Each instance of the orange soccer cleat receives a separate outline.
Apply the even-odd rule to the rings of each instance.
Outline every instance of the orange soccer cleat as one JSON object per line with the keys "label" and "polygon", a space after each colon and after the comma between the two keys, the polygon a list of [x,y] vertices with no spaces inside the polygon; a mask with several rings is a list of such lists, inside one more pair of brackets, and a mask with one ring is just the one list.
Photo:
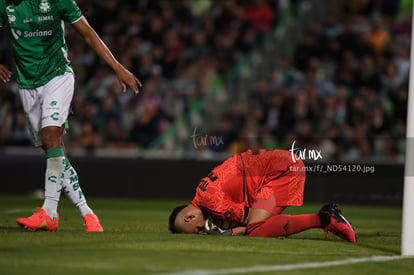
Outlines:
{"label": "orange soccer cleat", "polygon": [[57,215],[56,219],[53,219],[49,216],[48,216],[43,208],[37,207],[35,213],[31,216],[27,218],[20,218],[16,219],[17,223],[21,226],[29,230],[34,231],[41,231],[39,230],[53,232],[57,230],[58,226],[59,217]]}
{"label": "orange soccer cleat", "polygon": [[103,232],[103,229],[99,221],[98,217],[94,214],[90,213],[91,214],[86,214],[84,218],[84,225],[86,228],[86,232]]}
{"label": "orange soccer cleat", "polygon": [[349,223],[338,208],[336,204],[327,204],[322,207],[317,215],[320,217],[322,227],[326,233],[326,237],[329,231],[345,240],[352,242],[357,242],[357,235],[355,231],[350,222]]}

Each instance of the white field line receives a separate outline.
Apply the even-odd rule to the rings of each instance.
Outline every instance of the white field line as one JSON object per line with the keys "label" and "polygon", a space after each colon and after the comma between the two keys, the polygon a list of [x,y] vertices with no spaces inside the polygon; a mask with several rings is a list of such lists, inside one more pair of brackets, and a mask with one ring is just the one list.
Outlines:
{"label": "white field line", "polygon": [[414,259],[414,257],[404,256],[371,256],[373,257],[359,258],[351,258],[343,260],[330,261],[322,262],[316,262],[302,263],[281,265],[259,266],[243,267],[239,268],[217,269],[208,269],[186,270],[170,273],[165,273],[162,275],[206,275],[229,274],[240,274],[265,272],[276,271],[286,271],[303,269],[318,268],[337,266],[370,262],[383,262],[404,259]]}

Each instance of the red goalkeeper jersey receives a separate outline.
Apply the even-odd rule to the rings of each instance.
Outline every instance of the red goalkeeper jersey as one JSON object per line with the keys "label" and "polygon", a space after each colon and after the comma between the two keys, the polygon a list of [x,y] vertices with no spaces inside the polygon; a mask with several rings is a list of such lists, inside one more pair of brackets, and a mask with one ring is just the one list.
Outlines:
{"label": "red goalkeeper jersey", "polygon": [[[255,200],[256,196],[262,187],[271,182],[277,181],[287,174],[293,175],[290,168],[293,164],[304,164],[299,160],[293,160],[291,152],[283,150],[263,150],[250,150],[246,152],[237,154],[225,161],[220,165],[213,169],[208,176],[201,179],[196,191],[192,204],[202,210],[204,215],[208,216],[212,216],[214,220],[218,219],[224,221],[235,224],[240,225],[244,223],[249,211]],[[289,190],[280,190],[287,196],[293,193]],[[303,197],[303,182],[302,184],[302,191],[299,190],[299,197]],[[303,201],[299,198],[298,202],[292,204],[299,205]],[[304,172],[299,174],[303,176]],[[288,198],[282,200],[288,201]]]}

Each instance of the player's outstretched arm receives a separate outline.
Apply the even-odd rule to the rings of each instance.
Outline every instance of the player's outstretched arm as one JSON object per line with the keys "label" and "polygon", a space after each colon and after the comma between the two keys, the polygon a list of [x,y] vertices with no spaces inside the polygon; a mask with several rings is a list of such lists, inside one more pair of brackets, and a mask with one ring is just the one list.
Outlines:
{"label": "player's outstretched arm", "polygon": [[73,24],[73,26],[76,30],[83,38],[88,45],[116,72],[119,81],[123,89],[123,92],[126,92],[127,85],[133,90],[135,94],[139,94],[139,87],[143,87],[142,86],[141,82],[128,70],[121,64],[117,61],[108,48],[89,24],[86,19],[87,18],[82,17],[81,19]]}
{"label": "player's outstretched arm", "polygon": [[12,74],[13,73],[6,68],[6,67],[1,64],[0,65],[0,77],[1,81],[3,81],[5,83],[9,82],[11,78]]}

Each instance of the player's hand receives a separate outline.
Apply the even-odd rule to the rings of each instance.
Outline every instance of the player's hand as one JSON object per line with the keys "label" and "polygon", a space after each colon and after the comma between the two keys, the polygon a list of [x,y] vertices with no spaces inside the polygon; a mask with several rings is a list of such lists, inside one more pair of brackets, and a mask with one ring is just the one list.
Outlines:
{"label": "player's hand", "polygon": [[12,74],[13,73],[6,68],[6,67],[1,64],[0,65],[0,79],[5,83],[9,82],[11,78]]}
{"label": "player's hand", "polygon": [[139,87],[142,87],[142,85],[138,78],[136,77],[129,71],[121,65],[120,65],[118,69],[116,70],[117,76],[124,93],[126,92],[128,85],[132,90],[136,96],[139,92]]}
{"label": "player's hand", "polygon": [[211,218],[210,217],[206,219],[204,228],[204,232],[205,232],[210,235],[217,235],[228,236],[232,236],[232,229],[224,230],[220,228],[212,222]]}

